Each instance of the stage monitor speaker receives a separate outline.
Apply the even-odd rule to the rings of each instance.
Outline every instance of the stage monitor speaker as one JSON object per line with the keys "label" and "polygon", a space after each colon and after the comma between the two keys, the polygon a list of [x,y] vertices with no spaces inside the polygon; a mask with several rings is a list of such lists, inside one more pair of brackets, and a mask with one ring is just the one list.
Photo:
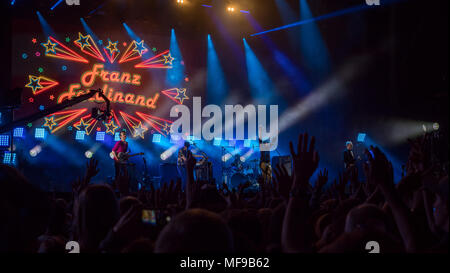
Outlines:
{"label": "stage monitor speaker", "polygon": [[280,164],[284,166],[287,170],[289,175],[291,176],[292,174],[292,161],[291,156],[274,156],[272,159],[272,170],[274,170],[277,165]]}

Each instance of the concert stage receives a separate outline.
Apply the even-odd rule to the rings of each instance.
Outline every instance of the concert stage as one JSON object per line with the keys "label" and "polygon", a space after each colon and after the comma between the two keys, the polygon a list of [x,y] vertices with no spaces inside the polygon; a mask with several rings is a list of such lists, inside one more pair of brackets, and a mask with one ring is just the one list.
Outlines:
{"label": "concert stage", "polygon": [[[20,171],[36,191],[48,196],[55,194],[72,204],[72,193],[80,194],[89,185],[108,186],[116,195],[149,196],[165,193],[145,215],[146,222],[170,219],[185,206],[204,207],[217,213],[222,204],[248,209],[268,209],[271,216],[279,204],[287,204],[291,197],[303,196],[299,189],[275,182],[281,177],[293,183],[302,171],[303,162],[294,155],[310,143],[311,173],[302,189],[313,195],[327,173],[323,187],[331,191],[325,198],[342,201],[343,195],[356,199],[371,196],[376,187],[362,186],[371,170],[368,166],[381,154],[393,166],[390,175],[397,185],[406,176],[424,171],[424,166],[436,168],[433,173],[441,179],[448,171],[448,66],[447,2],[438,0],[434,4],[417,0],[238,0],[154,0],[150,1],[124,0],[47,0],[43,1],[9,0],[1,4],[2,29],[0,85],[0,163]],[[332,212],[323,218],[323,226],[311,227],[317,250],[330,243],[321,237]],[[192,204],[185,199],[190,181],[197,181],[204,192]],[[279,237],[274,241],[241,243],[281,252]],[[419,136],[427,139],[421,150],[410,143]],[[179,200],[172,199],[170,191],[176,189]],[[233,194],[244,198],[246,202],[238,202]],[[83,176],[90,182],[83,186]]]}

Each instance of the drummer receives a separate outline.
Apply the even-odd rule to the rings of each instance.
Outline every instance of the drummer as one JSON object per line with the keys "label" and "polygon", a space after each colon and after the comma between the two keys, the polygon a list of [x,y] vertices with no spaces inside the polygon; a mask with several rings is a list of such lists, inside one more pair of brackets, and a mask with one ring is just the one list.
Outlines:
{"label": "drummer", "polygon": [[234,171],[239,172],[241,172],[243,169],[243,165],[241,160],[241,156],[238,154],[236,154],[234,158],[234,160],[232,164],[231,165],[234,170]]}

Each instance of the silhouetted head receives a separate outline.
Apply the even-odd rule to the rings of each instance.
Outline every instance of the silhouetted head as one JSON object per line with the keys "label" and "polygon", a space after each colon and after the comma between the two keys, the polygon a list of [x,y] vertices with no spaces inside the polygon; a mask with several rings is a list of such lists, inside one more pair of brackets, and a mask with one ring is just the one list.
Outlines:
{"label": "silhouetted head", "polygon": [[142,205],[141,201],[135,197],[131,196],[125,196],[119,200],[119,206],[120,216],[124,215],[129,209],[135,205]]}
{"label": "silhouetted head", "polygon": [[111,188],[105,185],[90,185],[81,193],[79,198],[76,219],[77,231],[78,231],[80,247],[85,251],[97,251],[99,244],[106,236],[113,226],[117,221],[119,217],[119,212],[118,203]]}
{"label": "silhouetted head", "polygon": [[386,232],[388,228],[387,223],[387,218],[385,214],[381,209],[374,205],[370,204],[364,204],[358,206],[354,208],[347,214],[345,226],[345,232],[351,232],[357,229],[366,229],[377,230],[382,232]]}
{"label": "silhouetted head", "polygon": [[233,251],[233,240],[231,231],[222,218],[218,214],[202,209],[192,209],[183,212],[174,217],[161,232],[155,244],[155,253],[229,253]]}

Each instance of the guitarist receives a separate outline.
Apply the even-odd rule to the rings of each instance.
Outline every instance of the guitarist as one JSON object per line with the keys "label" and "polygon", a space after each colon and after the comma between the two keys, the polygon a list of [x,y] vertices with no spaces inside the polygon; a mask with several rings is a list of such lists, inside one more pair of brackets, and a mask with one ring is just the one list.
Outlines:
{"label": "guitarist", "polygon": [[115,178],[119,177],[121,173],[126,173],[127,169],[127,165],[120,162],[119,155],[119,153],[127,153],[128,149],[128,142],[126,141],[127,135],[125,131],[121,131],[120,134],[120,141],[116,142],[115,146],[113,147],[112,152],[114,158],[115,172]]}
{"label": "guitarist", "polygon": [[274,142],[270,143],[271,139],[263,140],[262,137],[262,128],[260,125],[258,133],[258,138],[260,149],[260,167],[262,178],[265,184],[266,183],[270,183],[272,178],[272,167],[270,162],[271,160],[270,150],[274,144]]}

